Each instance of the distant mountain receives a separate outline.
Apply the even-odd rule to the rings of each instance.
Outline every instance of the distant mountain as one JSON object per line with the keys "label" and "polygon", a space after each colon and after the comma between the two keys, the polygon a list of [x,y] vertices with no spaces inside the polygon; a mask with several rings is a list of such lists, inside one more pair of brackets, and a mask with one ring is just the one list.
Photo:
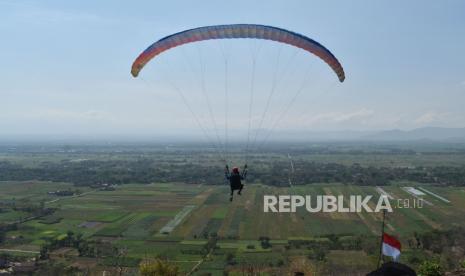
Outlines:
{"label": "distant mountain", "polygon": [[391,130],[383,131],[376,133],[362,136],[361,139],[372,140],[381,140],[388,141],[386,140],[397,141],[421,140],[450,141],[465,141],[465,128],[454,128],[432,127],[425,127],[406,131],[400,130]]}
{"label": "distant mountain", "polygon": [[316,141],[336,141],[357,140],[361,140],[365,136],[377,133],[372,131],[357,131],[351,130],[329,131],[308,131],[296,130],[294,131],[275,131],[272,136],[270,140],[284,140],[309,141],[307,140]]}
{"label": "distant mountain", "polygon": [[275,131],[271,140],[275,140],[318,141],[401,141],[430,141],[453,142],[465,142],[465,128],[454,128],[432,127],[426,127],[410,130],[399,130],[399,129],[375,131],[356,131],[352,130],[330,131],[283,131],[285,132]]}
{"label": "distant mountain", "polygon": [[[268,141],[287,141],[306,142],[310,141],[321,142],[367,141],[380,142],[386,142],[393,141],[397,142],[410,141],[417,141],[460,142],[465,142],[465,128],[424,127],[411,130],[401,130],[397,129],[376,131],[372,130],[344,130],[322,131],[313,131],[304,129],[284,130],[278,130],[270,132],[268,129],[252,130],[251,138],[259,144],[268,136]],[[0,135],[0,144],[10,144],[39,142],[58,143],[81,142],[90,143],[109,142],[122,143],[126,142],[133,143],[146,142],[150,143],[155,142],[189,142],[206,141],[201,133],[190,129],[188,130],[156,135],[125,135],[119,134],[92,136],[59,136],[55,135],[45,136],[24,135],[18,136],[14,136]],[[246,131],[233,129],[228,132],[228,138],[230,142],[245,142],[248,136]]]}

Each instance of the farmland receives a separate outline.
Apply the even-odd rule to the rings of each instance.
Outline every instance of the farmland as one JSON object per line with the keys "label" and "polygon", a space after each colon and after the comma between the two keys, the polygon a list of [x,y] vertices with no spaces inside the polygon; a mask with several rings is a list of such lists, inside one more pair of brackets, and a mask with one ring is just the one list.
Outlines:
{"label": "farmland", "polygon": [[[252,265],[264,273],[279,273],[292,270],[296,266],[308,266],[323,274],[343,271],[348,274],[370,271],[376,265],[378,237],[383,213],[311,213],[302,208],[290,213],[264,213],[263,208],[264,195],[326,195],[343,196],[346,205],[350,195],[372,196],[374,200],[369,203],[372,208],[381,194],[389,195],[394,212],[386,214],[386,231],[397,236],[404,246],[403,261],[415,265],[413,256],[418,259],[418,248],[414,246],[415,237],[435,231],[444,231],[465,226],[465,188],[461,186],[439,185],[435,183],[422,183],[409,180],[391,180],[384,186],[360,185],[338,182],[304,183],[276,186],[265,185],[257,179],[247,182],[242,195],[235,195],[233,202],[229,202],[229,188],[221,178],[220,171],[216,186],[204,183],[164,182],[112,184],[108,186],[77,185],[67,182],[32,180],[0,181],[0,222],[8,227],[0,247],[0,253],[18,257],[37,256],[47,247],[49,251],[49,258],[69,265],[101,271],[122,265],[129,274],[137,270],[138,265],[142,260],[158,258],[168,259],[184,273],[222,275],[225,269],[232,275],[239,274]],[[430,153],[434,158],[429,159],[420,154],[412,157],[409,152],[406,158],[378,153],[364,154],[322,154],[315,156],[294,153],[297,169],[301,160],[322,163],[339,161],[343,165],[351,158],[362,167],[367,162],[382,169],[387,164],[392,167],[432,165],[440,167],[442,159],[451,166],[460,169],[463,163],[461,154],[448,155],[442,152]],[[60,163],[64,160],[99,159],[98,153],[29,153],[30,159],[23,154],[3,154],[2,159],[31,168],[43,167],[43,162]],[[154,152],[151,158],[168,163],[176,159],[180,162],[196,164],[200,160],[179,152],[157,156]],[[415,203],[419,198],[406,187],[411,187],[422,193],[421,198],[430,203],[416,209],[404,203]],[[136,153],[105,155],[115,160],[136,160]],[[270,160],[286,160],[276,153],[269,156]],[[58,196],[55,191],[69,191],[70,195]],[[85,247],[74,245],[85,242]],[[268,161],[261,166],[270,166]],[[256,159],[264,157],[255,154]]]}
{"label": "farmland", "polygon": [[[378,233],[381,219],[381,214],[355,213],[344,214],[334,213],[309,213],[304,210],[299,210],[295,213],[263,213],[263,194],[293,194],[312,195],[329,193],[339,195],[356,194],[378,196],[376,189],[372,187],[359,187],[334,184],[324,185],[307,185],[294,188],[275,188],[254,184],[248,185],[242,196],[229,203],[227,188],[176,184],[152,184],[148,185],[134,184],[118,186],[115,191],[94,191],[80,197],[71,198],[49,203],[46,205],[59,209],[50,217],[59,218],[54,220],[44,217],[22,223],[16,231],[8,232],[9,241],[2,247],[10,249],[37,251],[49,238],[58,238],[70,231],[81,234],[87,239],[107,239],[115,246],[127,248],[127,257],[135,259],[150,257],[165,256],[174,261],[182,263],[182,268],[188,270],[202,258],[205,245],[212,234],[218,234],[217,254],[201,266],[211,271],[216,269],[214,264],[221,255],[232,252],[239,258],[248,258],[251,253],[255,257],[262,255],[271,257],[292,241],[312,238],[319,242],[324,242],[326,237],[332,234],[349,239],[362,235],[373,236]],[[443,188],[427,187],[451,201],[447,204],[431,195],[426,196],[434,205],[419,209],[401,208],[388,215],[387,224],[389,230],[401,236],[405,243],[412,233],[465,223],[461,218],[465,217],[465,190],[461,188]],[[43,186],[52,185],[48,183],[14,182],[15,187],[29,187],[31,196],[39,200],[51,200],[43,191]],[[395,198],[412,198],[409,194],[399,186],[394,185],[383,189]],[[2,221],[13,221],[25,215],[17,211],[0,213]],[[272,247],[265,249],[261,247],[259,238],[264,236],[271,238]],[[181,214],[183,214],[175,226],[169,223]],[[170,225],[174,229],[167,233],[161,229]],[[13,183],[3,182],[0,186],[3,189]],[[216,268],[218,273],[223,269],[221,265]],[[187,205],[191,212],[184,214]],[[6,197],[3,193],[3,200],[14,200]],[[22,236],[20,241],[14,240],[18,236]],[[290,250],[289,254],[298,254]],[[53,223],[45,223],[48,219]],[[55,184],[61,187],[65,184]]]}

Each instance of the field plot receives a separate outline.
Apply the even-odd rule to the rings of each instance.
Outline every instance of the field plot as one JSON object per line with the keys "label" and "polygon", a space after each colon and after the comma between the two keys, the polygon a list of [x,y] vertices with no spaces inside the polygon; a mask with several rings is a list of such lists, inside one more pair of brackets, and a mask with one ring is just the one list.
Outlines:
{"label": "field plot", "polygon": [[[51,208],[58,208],[53,215],[30,221],[23,224],[22,229],[8,233],[13,237],[21,235],[24,242],[38,246],[42,244],[48,239],[57,237],[70,231],[82,234],[86,237],[96,236],[105,237],[122,237],[143,239],[150,237],[159,230],[196,196],[205,189],[190,185],[155,184],[147,185],[138,185],[134,184],[117,187],[116,191],[95,191],[79,197],[59,197],[59,201],[48,204]],[[47,194],[48,191],[73,188],[75,186],[60,183],[2,182],[0,186],[1,202],[9,203],[14,199],[18,205],[24,200],[35,199],[38,205],[41,201],[48,201],[55,198]],[[27,212],[9,210],[0,213],[3,222],[16,221],[30,216]],[[27,189],[29,198],[20,197]]]}
{"label": "field plot", "polygon": [[446,203],[450,203],[450,201],[439,195],[430,191],[425,188],[421,187],[419,187],[419,189],[429,194]]}
{"label": "field plot", "polygon": [[383,188],[397,199],[391,202],[394,209],[393,213],[388,215],[388,220],[396,229],[396,231],[402,235],[410,234],[414,231],[420,232],[427,231],[431,229],[439,229],[453,225],[463,224],[463,218],[465,215],[465,209],[462,208],[465,198],[465,194],[457,193],[461,188],[449,187],[437,187],[433,188],[429,186],[416,186],[417,188],[424,187],[446,197],[451,199],[451,203],[446,203],[429,194],[424,195],[421,197],[434,205],[423,204],[422,208],[405,208],[403,202],[406,200],[411,203],[419,199],[400,187],[389,186]]}
{"label": "field plot", "polygon": [[[227,200],[227,190],[220,188],[213,190],[203,206],[193,211],[189,218],[174,231],[177,237],[186,237],[201,236],[204,231],[211,232],[218,231],[218,235],[223,238],[231,237],[248,240],[254,240],[261,236],[266,236],[276,240],[299,236],[319,236],[331,234],[343,235],[368,234],[378,234],[382,217],[382,213],[342,213],[338,214],[316,213],[309,213],[304,208],[298,209],[296,213],[263,213],[263,195],[295,194],[304,195],[343,195],[346,207],[350,195],[372,196],[369,206],[374,209],[381,192],[374,187],[335,185],[310,185],[287,188],[276,188],[257,185],[249,185],[244,191],[242,196],[236,198],[229,206]],[[390,231],[395,231],[402,235],[417,231],[421,232],[447,225],[452,222],[458,223],[457,218],[465,216],[465,211],[458,208],[465,198],[451,203],[448,207],[446,203],[437,204],[440,200],[429,194],[423,195],[424,199],[433,202],[433,206],[424,206],[420,209],[414,208],[396,208],[397,199],[409,199],[411,203],[416,198],[400,187],[388,186],[381,189],[392,197],[391,201],[395,211],[387,216],[387,226]],[[437,192],[448,197],[447,193]],[[219,204],[222,199],[226,204]],[[443,188],[447,190],[456,188]]]}
{"label": "field plot", "polygon": [[423,197],[425,196],[423,195],[427,195],[424,192],[413,187],[403,187],[403,190],[410,194],[417,199],[419,199],[423,200],[424,203],[428,205],[433,206],[434,204],[429,201]]}
{"label": "field plot", "polygon": [[377,188],[376,186],[376,189],[380,194],[381,195],[388,197],[389,200],[394,200],[394,197],[388,193],[382,188],[378,186]]}
{"label": "field plot", "polygon": [[12,211],[5,212],[7,211],[1,212],[0,213],[0,221],[4,223],[12,223],[18,221],[19,221],[30,216],[29,213],[22,211],[16,211],[12,210]]}
{"label": "field plot", "polygon": [[[271,259],[278,263],[281,252],[292,243],[329,244],[331,235],[337,235],[339,240],[350,244],[358,234],[370,237],[378,235],[382,217],[381,213],[311,213],[300,207],[295,213],[263,213],[263,195],[310,195],[314,198],[318,195],[344,196],[344,203],[347,207],[350,195],[373,196],[369,206],[374,209],[374,204],[381,195],[390,195],[394,211],[386,216],[387,230],[400,237],[402,242],[414,232],[421,232],[453,225],[464,225],[465,207],[465,192],[463,188],[439,187],[414,183],[395,183],[391,186],[376,187],[333,184],[318,184],[279,188],[259,185],[247,185],[241,196],[235,196],[233,202],[229,201],[229,189],[225,186],[190,185],[165,183],[161,184],[154,183],[147,185],[133,184],[117,186],[115,191],[93,191],[80,197],[69,198],[61,197],[60,201],[47,204],[57,209],[53,214],[21,223],[19,229],[8,232],[7,238],[11,240],[21,235],[21,240],[12,241],[5,249],[16,250],[39,251],[41,246],[51,239],[62,237],[69,231],[82,234],[85,239],[103,239],[115,246],[127,249],[128,258],[139,260],[147,257],[164,256],[177,263],[183,271],[190,271],[208,252],[206,248],[210,237],[217,237],[215,253],[200,266],[202,272],[221,273],[225,257],[233,253],[236,257],[236,261],[252,259],[265,262]],[[15,197],[17,201],[21,196],[16,194],[32,188],[30,198],[47,201],[51,198],[46,192],[51,189],[61,189],[71,186],[61,183],[45,183],[43,188],[28,182],[0,183],[0,189],[8,189],[7,193],[0,192],[0,202],[10,204]],[[414,201],[417,197],[401,187],[412,187],[425,193],[420,196],[433,204],[420,208],[397,208],[398,199]],[[17,220],[29,216],[27,212],[9,209],[0,213],[0,219],[5,222]],[[343,262],[335,261],[342,252],[332,251],[327,255],[332,264],[344,266]],[[309,254],[309,249],[305,247],[300,249],[290,249],[289,254]],[[272,247],[264,248],[259,240],[260,236],[269,238]],[[353,251],[354,260],[361,257],[363,253]]]}
{"label": "field plot", "polygon": [[13,200],[18,203],[25,202],[36,202],[38,203],[42,201],[46,202],[51,201],[60,197],[53,195],[48,194],[48,192],[54,192],[58,190],[71,190],[75,191],[78,190],[81,192],[87,192],[91,190],[87,187],[76,187],[68,183],[36,181],[25,181],[21,182],[17,181],[0,181],[0,202],[12,202]]}
{"label": "field plot", "polygon": [[181,223],[181,221],[197,206],[193,205],[189,205],[187,206],[186,206],[170,221],[161,229],[160,230],[160,234],[168,234],[172,232],[177,225]]}

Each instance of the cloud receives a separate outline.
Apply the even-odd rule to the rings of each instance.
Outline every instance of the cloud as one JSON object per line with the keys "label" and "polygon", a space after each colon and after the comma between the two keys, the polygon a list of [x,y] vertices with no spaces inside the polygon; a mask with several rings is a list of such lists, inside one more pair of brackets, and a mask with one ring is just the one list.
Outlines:
{"label": "cloud", "polygon": [[80,111],[73,111],[58,109],[48,109],[44,110],[41,110],[34,113],[29,114],[35,118],[37,118],[58,121],[91,121],[95,120],[106,121],[113,121],[114,119],[110,114],[106,112],[93,110],[84,111],[78,112]]}
{"label": "cloud", "polygon": [[429,124],[442,121],[447,114],[445,113],[439,113],[434,111],[430,111],[421,115],[414,120],[414,123],[419,124]]}
{"label": "cloud", "polygon": [[350,112],[334,112],[322,113],[306,118],[306,122],[317,123],[329,122],[338,123],[344,123],[344,122],[360,120],[370,118],[374,114],[374,110],[363,108],[362,109]]}
{"label": "cloud", "polygon": [[344,112],[333,111],[329,112],[322,112],[314,114],[307,114],[305,115],[301,114],[297,115],[297,114],[287,116],[284,120],[279,123],[278,128],[281,129],[293,129],[310,128],[314,130],[319,129],[325,130],[332,129],[337,129],[341,127],[345,129],[351,128],[358,129],[370,125],[374,119],[375,111],[367,108],[362,108]]}
{"label": "cloud", "polygon": [[95,22],[101,23],[106,20],[100,16],[94,13],[72,10],[57,9],[38,5],[37,3],[18,3],[14,2],[5,2],[0,4],[10,10],[7,18],[14,22],[22,21],[25,22],[34,22],[34,24],[41,23],[72,23]]}

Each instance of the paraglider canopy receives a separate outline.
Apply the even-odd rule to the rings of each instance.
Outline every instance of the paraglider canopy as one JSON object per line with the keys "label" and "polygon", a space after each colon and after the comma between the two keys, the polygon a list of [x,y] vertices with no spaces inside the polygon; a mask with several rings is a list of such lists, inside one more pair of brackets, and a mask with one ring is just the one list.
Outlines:
{"label": "paraglider canopy", "polygon": [[276,27],[262,25],[248,24],[231,24],[229,25],[222,25],[208,26],[191,29],[176,33],[165,37],[154,43],[139,55],[132,65],[131,74],[136,77],[145,65],[154,57],[167,50],[184,44],[206,40],[215,39],[229,39],[240,38],[261,39],[270,40],[287,44],[300,48],[317,56],[327,63],[336,74],[340,82],[344,82],[345,76],[344,71],[341,65],[334,55],[329,50],[319,43],[312,39],[300,34]]}

